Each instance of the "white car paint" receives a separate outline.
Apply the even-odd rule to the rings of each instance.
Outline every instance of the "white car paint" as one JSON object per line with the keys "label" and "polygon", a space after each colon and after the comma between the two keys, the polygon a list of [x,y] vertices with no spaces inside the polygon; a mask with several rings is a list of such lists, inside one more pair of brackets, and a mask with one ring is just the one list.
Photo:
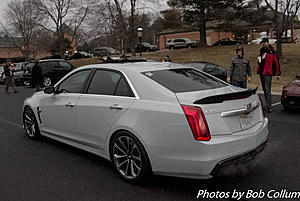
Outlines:
{"label": "white car paint", "polygon": [[[154,174],[195,178],[210,178],[213,170],[220,161],[254,150],[265,142],[268,137],[268,119],[263,116],[262,108],[257,93],[245,99],[226,101],[222,103],[197,105],[192,101],[213,95],[237,92],[245,90],[230,85],[221,88],[194,92],[174,93],[156,82],[146,77],[141,72],[182,68],[188,67],[176,64],[152,62],[154,63],[141,62],[143,63],[117,64],[101,64],[82,67],[71,72],[55,85],[57,86],[73,73],[85,69],[112,69],[120,72],[125,76],[133,92],[136,97],[126,97],[99,95],[62,93],[58,94],[45,94],[41,92],[35,93],[32,97],[25,99],[24,106],[29,106],[34,112],[36,117],[40,117],[38,124],[42,135],[46,136],[65,143],[101,156],[110,160],[109,147],[111,136],[119,130],[129,131],[139,139],[148,154],[152,169]],[[211,136],[210,141],[195,141],[191,129],[180,104],[192,105],[201,107],[207,120]],[[249,114],[249,118],[253,120],[250,126],[241,127],[240,115],[222,117],[222,113],[242,109],[249,103],[258,104],[258,108]],[[125,109],[108,109],[116,104],[121,106]],[[75,107],[66,107],[65,104],[73,104]],[[38,107],[42,111],[38,114]]]}

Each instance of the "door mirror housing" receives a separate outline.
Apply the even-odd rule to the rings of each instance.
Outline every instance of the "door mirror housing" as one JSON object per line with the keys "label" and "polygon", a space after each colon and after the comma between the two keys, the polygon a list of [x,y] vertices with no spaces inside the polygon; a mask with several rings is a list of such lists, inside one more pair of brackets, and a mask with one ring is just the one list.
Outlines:
{"label": "door mirror housing", "polygon": [[49,86],[51,87],[47,87],[44,89],[44,93],[48,94],[52,94],[55,93],[55,89],[54,86]]}

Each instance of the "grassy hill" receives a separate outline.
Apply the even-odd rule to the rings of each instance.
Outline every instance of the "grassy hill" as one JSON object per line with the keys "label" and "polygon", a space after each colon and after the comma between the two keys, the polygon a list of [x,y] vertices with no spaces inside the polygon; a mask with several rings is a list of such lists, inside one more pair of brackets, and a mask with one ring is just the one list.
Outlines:
{"label": "grassy hill", "polygon": [[[161,61],[164,59],[165,55],[169,55],[172,61],[176,63],[181,63],[195,61],[206,61],[218,64],[228,69],[232,58],[235,54],[235,50],[236,46],[221,46],[217,47],[199,48],[172,50],[174,51],[167,50],[151,53],[143,53],[143,57],[154,60]],[[272,91],[281,92],[283,85],[290,83],[291,81],[295,79],[296,74],[300,75],[300,44],[284,44],[283,46],[284,58],[281,62],[281,67],[282,75],[280,80],[276,80],[274,76],[273,82]],[[254,89],[257,85],[261,89],[259,77],[256,73],[257,63],[257,58],[259,53],[260,45],[244,45],[245,54],[250,60],[252,71],[252,80],[247,86]],[[70,62],[76,66],[80,66],[95,63],[99,63],[99,60],[95,58],[90,59],[80,60],[74,60]]]}

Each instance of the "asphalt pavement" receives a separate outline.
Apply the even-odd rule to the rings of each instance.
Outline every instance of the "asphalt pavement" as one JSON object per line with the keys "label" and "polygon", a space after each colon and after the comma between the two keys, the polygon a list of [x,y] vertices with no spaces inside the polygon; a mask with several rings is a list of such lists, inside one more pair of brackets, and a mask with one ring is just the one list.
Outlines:
{"label": "asphalt pavement", "polygon": [[[226,175],[207,180],[186,179],[157,176],[153,176],[145,183],[141,185],[131,185],[122,181],[113,169],[110,162],[94,155],[44,137],[41,141],[32,141],[26,137],[22,128],[21,112],[24,99],[32,94],[34,90],[30,88],[18,87],[19,94],[4,94],[4,86],[0,86],[0,201],[107,201],[164,200],[180,201],[189,200],[238,200],[229,198],[225,199],[209,199],[197,198],[199,190],[207,190],[207,192],[230,192],[237,191],[246,193],[250,190],[267,192],[273,189],[277,191],[285,190],[290,191],[300,191],[300,116],[300,112],[285,112],[280,104],[273,107],[273,113],[268,114],[269,122],[269,141],[266,148],[252,164],[241,168],[237,171],[233,169]],[[273,102],[277,104],[280,100],[280,96],[273,96]],[[239,200],[257,200],[244,197]],[[267,200],[266,196],[259,200]]]}

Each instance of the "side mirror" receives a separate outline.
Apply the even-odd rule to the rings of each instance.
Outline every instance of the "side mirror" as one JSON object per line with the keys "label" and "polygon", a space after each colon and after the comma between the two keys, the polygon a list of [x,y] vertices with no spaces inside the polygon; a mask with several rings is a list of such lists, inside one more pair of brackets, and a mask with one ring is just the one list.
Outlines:
{"label": "side mirror", "polygon": [[44,89],[44,93],[48,94],[52,94],[55,93],[55,89],[54,86],[49,86],[51,87],[47,87]]}

